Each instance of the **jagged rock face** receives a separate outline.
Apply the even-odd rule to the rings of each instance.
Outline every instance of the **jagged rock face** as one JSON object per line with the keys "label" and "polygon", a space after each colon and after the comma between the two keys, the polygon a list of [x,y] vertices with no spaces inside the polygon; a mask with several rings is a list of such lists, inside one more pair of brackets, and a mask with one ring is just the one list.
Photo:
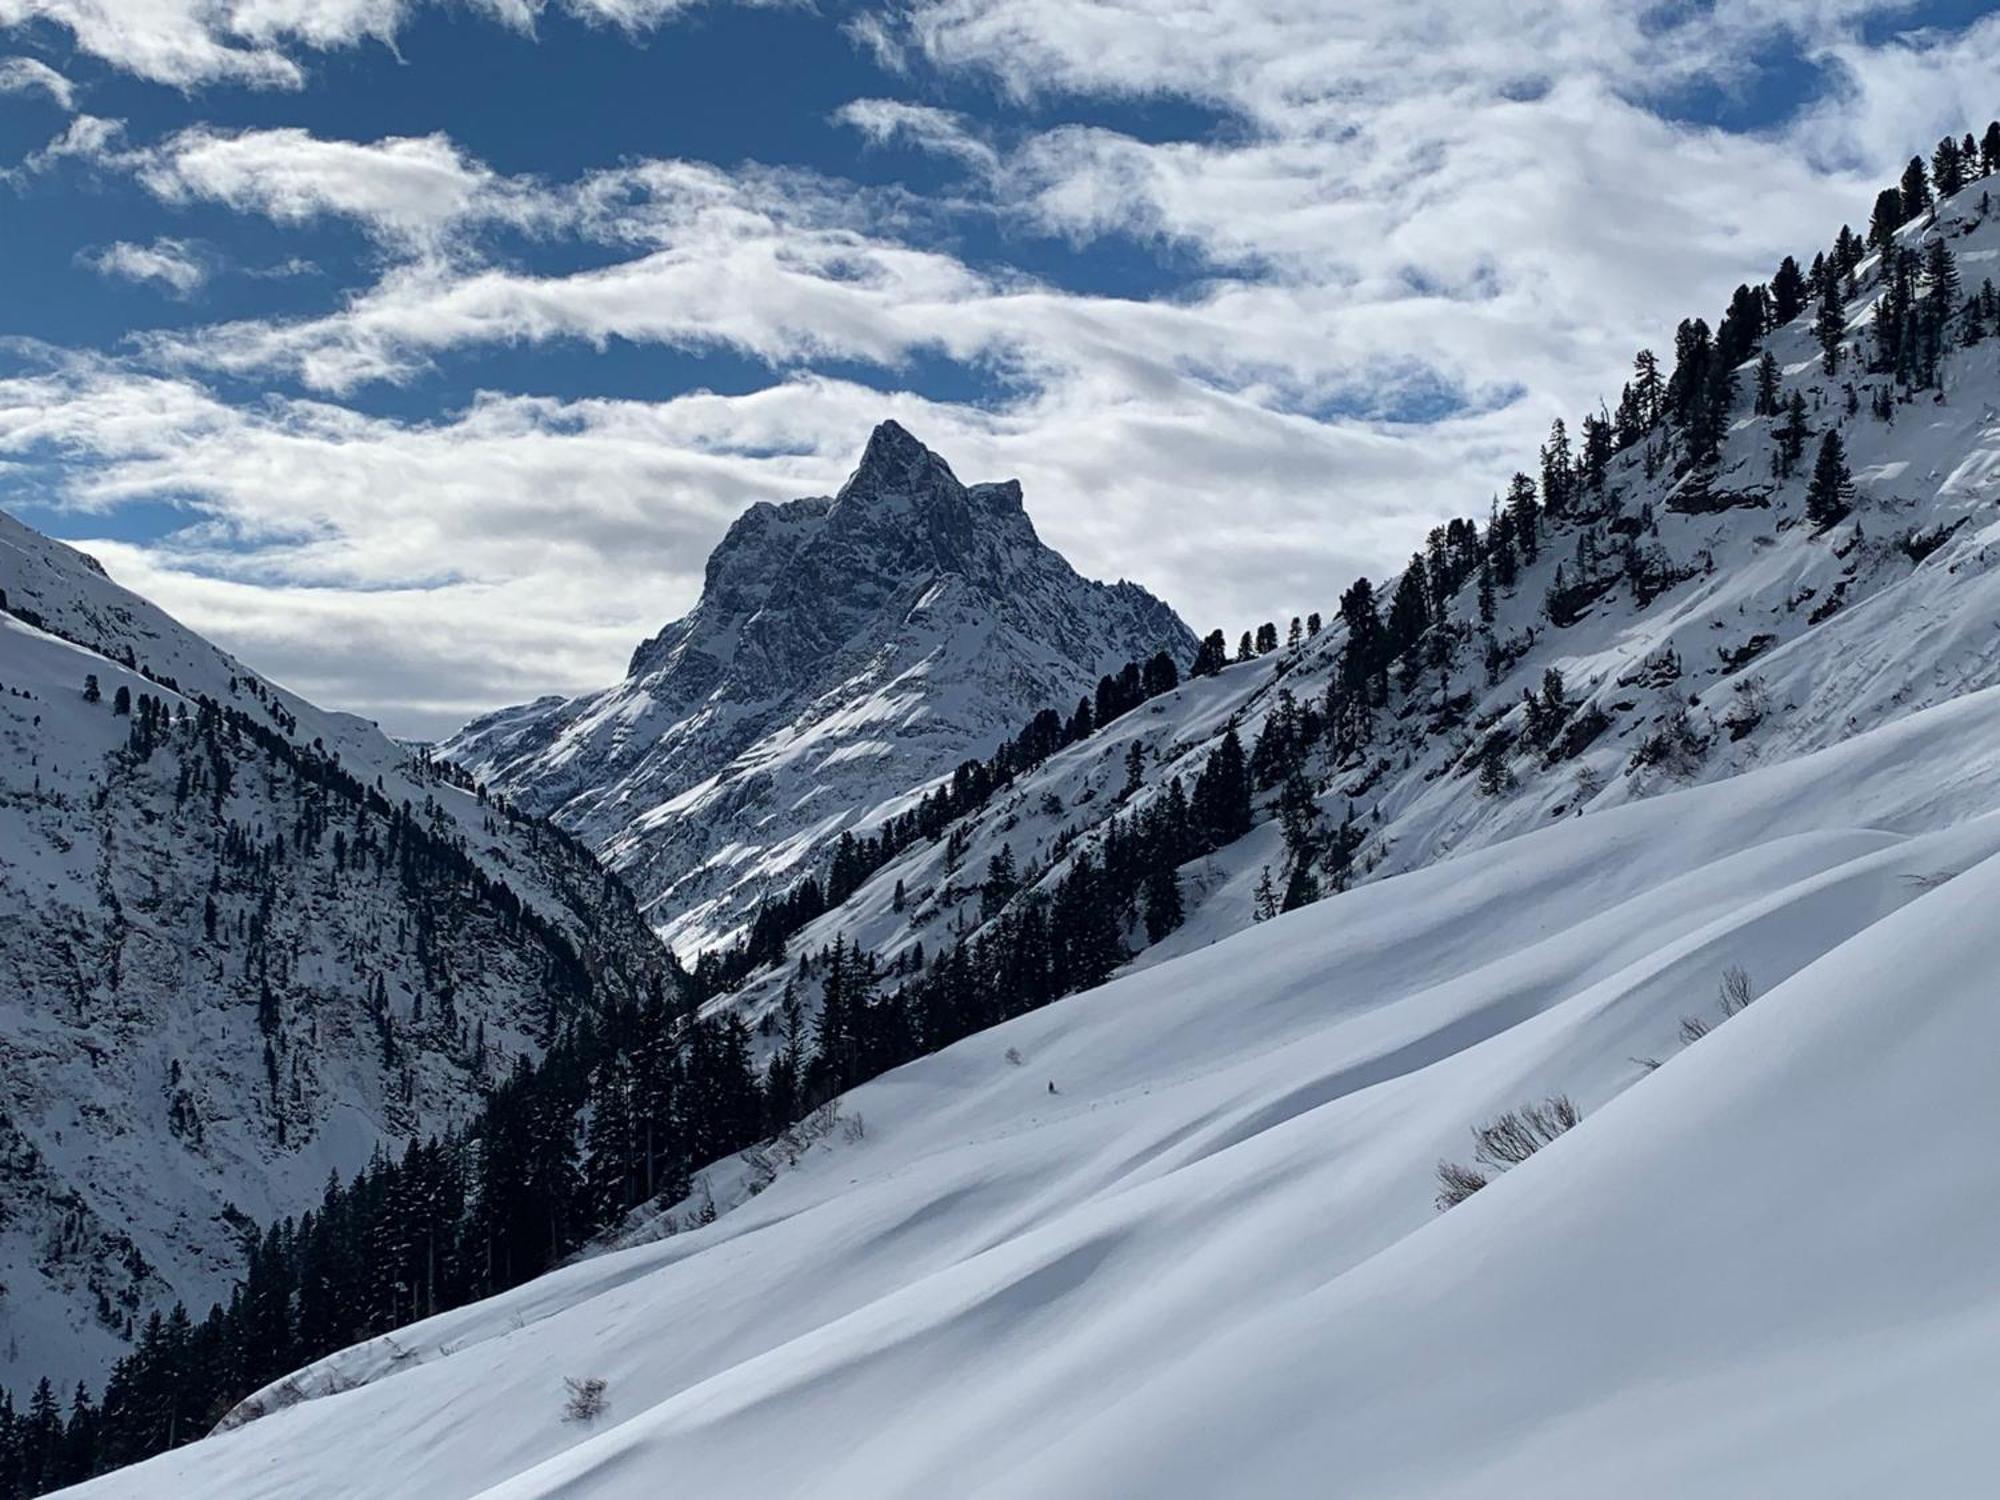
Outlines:
{"label": "jagged rock face", "polygon": [[1184,664],[1194,648],[1191,633],[1170,609],[1136,584],[1086,581],[1036,535],[1016,482],[962,486],[942,459],[892,422],[874,432],[860,465],[838,495],[751,506],[709,557],[700,603],[635,651],[626,680],[600,693],[505,710],[469,725],[442,748],[451,758],[582,836],[628,879],[658,929],[686,953],[727,937],[758,903],[811,869],[825,840],[845,828],[867,828],[965,757],[984,754],[1040,707],[1071,704],[1104,673],[1165,648]]}
{"label": "jagged rock face", "polygon": [[574,839],[534,819],[513,817],[419,763],[361,719],[326,712],[269,683],[111,580],[88,558],[0,514],[0,1284],[0,1386],[87,1377],[94,1387],[149,1309],[183,1299],[198,1320],[241,1274],[244,1232],[315,1205],[330,1171],[353,1175],[372,1153],[465,1120],[514,1056],[537,1051],[564,1010],[666,983],[666,958],[628,896]]}

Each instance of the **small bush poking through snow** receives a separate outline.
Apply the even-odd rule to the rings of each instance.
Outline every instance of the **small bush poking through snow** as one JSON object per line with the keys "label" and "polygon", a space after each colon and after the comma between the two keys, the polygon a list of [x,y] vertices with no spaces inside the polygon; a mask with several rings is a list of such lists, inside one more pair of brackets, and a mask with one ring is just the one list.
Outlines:
{"label": "small bush poking through snow", "polygon": [[1519,1164],[1579,1122],[1581,1113],[1566,1095],[1556,1094],[1538,1105],[1529,1104],[1507,1112],[1475,1130],[1477,1145],[1475,1154],[1481,1162],[1496,1170]]}
{"label": "small bush poking through snow", "polygon": [[1473,1168],[1446,1160],[1439,1160],[1437,1171],[1440,1187],[1435,1199],[1437,1208],[1441,1212],[1455,1206],[1486,1185],[1489,1180],[1486,1175]]}
{"label": "small bush poking through snow", "polygon": [[1732,965],[1724,970],[1718,989],[1719,1004],[1725,1018],[1731,1017],[1747,1008],[1756,998],[1755,991],[1747,971],[1739,966]]}
{"label": "small bush poking through snow", "polygon": [[566,1376],[564,1382],[567,1393],[563,1415],[566,1422],[589,1422],[604,1413],[607,1406],[606,1390],[607,1382],[602,1378],[593,1377],[580,1379]]}
{"label": "small bush poking through snow", "polygon": [[1458,1204],[1486,1185],[1498,1174],[1526,1159],[1581,1121],[1580,1111],[1565,1094],[1555,1094],[1538,1104],[1525,1104],[1475,1128],[1475,1157],[1486,1170],[1446,1160],[1438,1162],[1436,1205],[1440,1213]]}
{"label": "small bush poking through snow", "polygon": [[[1757,996],[1748,972],[1739,966],[1731,965],[1723,971],[1718,987],[1718,1005],[1724,1022],[1747,1008]],[[1684,1045],[1690,1045],[1706,1036],[1713,1028],[1713,1024],[1697,1014],[1682,1017],[1680,1025],[1680,1038]]]}

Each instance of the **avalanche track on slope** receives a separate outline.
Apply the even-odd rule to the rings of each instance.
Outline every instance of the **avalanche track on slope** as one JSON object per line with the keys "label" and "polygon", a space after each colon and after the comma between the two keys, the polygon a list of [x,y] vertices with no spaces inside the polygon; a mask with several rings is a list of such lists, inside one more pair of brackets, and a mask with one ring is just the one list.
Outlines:
{"label": "avalanche track on slope", "polygon": [[[1970,1493],[1980,1486],[1996,1333],[2000,1103],[1990,1078],[2000,1027],[1989,986],[2000,943],[1987,917],[2000,890],[2000,689],[1959,698],[1794,762],[1582,818],[1341,895],[982,1033],[855,1091],[843,1106],[865,1135],[831,1134],[766,1190],[707,1227],[603,1256],[321,1362],[293,1379],[298,1404],[75,1491],[94,1496],[638,1497],[673,1491],[742,1496],[1398,1496]],[[1436,1161],[1470,1156],[1469,1126],[1559,1090],[1582,1106],[1581,1125],[1447,1215],[1432,1208]],[[1688,1047],[1680,1018],[1714,1010],[1719,975],[1744,967],[1762,998]],[[606,1379],[609,1409],[592,1424],[562,1420],[563,1376]]]}

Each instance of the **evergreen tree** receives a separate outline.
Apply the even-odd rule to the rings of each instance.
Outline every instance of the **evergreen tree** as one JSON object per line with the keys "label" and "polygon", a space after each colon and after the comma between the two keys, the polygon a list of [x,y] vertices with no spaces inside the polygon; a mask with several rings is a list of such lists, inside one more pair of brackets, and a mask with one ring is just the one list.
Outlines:
{"label": "evergreen tree", "polygon": [[1929,210],[1932,205],[1932,198],[1925,164],[1921,156],[1912,156],[1904,171],[1899,186],[1901,204],[1905,220],[1916,218]]}
{"label": "evergreen tree", "polygon": [[1828,278],[1822,292],[1820,305],[1815,322],[1815,335],[1822,349],[1823,370],[1829,375],[1838,373],[1846,331],[1845,299],[1836,278]]}
{"label": "evergreen tree", "polygon": [[1642,424],[1648,429],[1658,421],[1663,411],[1664,385],[1657,356],[1649,349],[1641,349],[1634,358],[1634,375],[1631,386]]}
{"label": "evergreen tree", "polygon": [[1948,197],[1957,193],[1964,186],[1966,179],[1966,160],[1959,141],[1951,135],[1947,135],[1938,142],[1931,159],[1931,176],[1939,197]]}
{"label": "evergreen tree", "polygon": [[1867,242],[1872,249],[1885,254],[1893,248],[1898,230],[1910,215],[1905,210],[1903,196],[1899,189],[1892,187],[1883,189],[1878,193],[1871,215]]}
{"label": "evergreen tree", "polygon": [[1144,921],[1149,942],[1157,943],[1181,925],[1184,919],[1183,901],[1177,872],[1171,865],[1163,865],[1154,869],[1147,878],[1144,901]]}
{"label": "evergreen tree", "polygon": [[1225,638],[1222,631],[1218,629],[1210,632],[1203,640],[1190,670],[1190,677],[1200,677],[1214,674],[1221,671],[1227,660]]}
{"label": "evergreen tree", "polygon": [[1783,259],[1771,283],[1773,325],[1781,327],[1791,322],[1804,309],[1806,294],[1805,280],[1795,259],[1788,255]]}
{"label": "evergreen tree", "polygon": [[1513,519],[1513,538],[1525,560],[1530,563],[1536,560],[1538,549],[1539,512],[1534,481],[1526,474],[1517,472],[1511,480],[1506,503],[1507,512]]}
{"label": "evergreen tree", "polygon": [[1559,416],[1552,422],[1549,440],[1540,451],[1541,473],[1541,492],[1543,503],[1551,516],[1561,516],[1569,510],[1572,490],[1572,456],[1564,422]]}
{"label": "evergreen tree", "polygon": [[1205,836],[1209,848],[1223,847],[1248,833],[1252,824],[1251,780],[1246,759],[1237,729],[1233,721],[1197,777],[1190,807],[1192,817]]}
{"label": "evergreen tree", "polygon": [[1807,421],[1805,401],[1802,392],[1794,390],[1787,401],[1784,417],[1773,434],[1776,447],[1774,468],[1780,478],[1788,478],[1796,469],[1810,434]]}
{"label": "evergreen tree", "polygon": [[1347,630],[1338,679],[1342,691],[1357,704],[1380,699],[1378,687],[1389,663],[1384,634],[1370,581],[1364,577],[1357,580],[1341,597],[1339,614]]}
{"label": "evergreen tree", "polygon": [[1815,529],[1822,531],[1842,520],[1851,508],[1852,484],[1838,430],[1830,427],[1821,440],[1806,498],[1806,518]]}
{"label": "evergreen tree", "polygon": [[1775,416],[1779,410],[1779,369],[1776,358],[1767,350],[1759,359],[1756,370],[1756,385],[1753,411],[1758,416]]}
{"label": "evergreen tree", "polygon": [[1410,565],[1405,571],[1392,598],[1387,624],[1387,648],[1393,660],[1408,660],[1430,624],[1430,608],[1424,563],[1421,556],[1413,556]]}

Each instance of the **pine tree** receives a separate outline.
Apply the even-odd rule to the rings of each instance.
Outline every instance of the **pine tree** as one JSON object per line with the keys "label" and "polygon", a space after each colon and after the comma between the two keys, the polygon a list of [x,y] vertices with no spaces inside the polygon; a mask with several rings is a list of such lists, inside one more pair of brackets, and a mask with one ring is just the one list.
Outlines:
{"label": "pine tree", "polygon": [[1190,677],[1200,677],[1214,674],[1221,671],[1227,661],[1225,637],[1221,629],[1211,631],[1203,640],[1190,669]]}
{"label": "pine tree", "polygon": [[1534,481],[1524,473],[1517,472],[1511,480],[1506,504],[1508,514],[1513,518],[1513,537],[1524,559],[1531,564],[1536,560],[1538,549],[1539,512]]}
{"label": "pine tree", "polygon": [[1272,880],[1270,867],[1266,865],[1262,869],[1253,896],[1253,920],[1260,922],[1268,920],[1278,914],[1280,909],[1279,899]]}
{"label": "pine tree", "polygon": [[101,691],[96,674],[90,673],[85,676],[82,693],[83,701],[93,704],[101,701]]}
{"label": "pine tree", "polygon": [[1414,556],[1401,578],[1392,599],[1387,622],[1387,648],[1391,659],[1408,660],[1430,624],[1430,609],[1424,562],[1420,555]]}
{"label": "pine tree", "polygon": [[2000,119],[1989,123],[1980,140],[1979,147],[1981,176],[1989,176],[2000,171]]}
{"label": "pine tree", "polygon": [[1649,349],[1641,349],[1635,357],[1632,389],[1641,420],[1648,429],[1658,421],[1662,412],[1664,386],[1657,356]]}
{"label": "pine tree", "polygon": [[1753,409],[1755,414],[1761,416],[1775,416],[1779,410],[1779,369],[1776,358],[1767,350],[1761,355],[1756,368],[1756,385]]}
{"label": "pine tree", "polygon": [[1774,325],[1781,327],[1791,322],[1804,308],[1806,296],[1805,280],[1795,259],[1788,255],[1783,259],[1771,283]]}
{"label": "pine tree", "polygon": [[1912,156],[1904,171],[1899,186],[1901,204],[1905,221],[1916,218],[1929,210],[1932,205],[1932,198],[1925,164],[1921,156]]}
{"label": "pine tree", "polygon": [[1828,278],[1822,292],[1820,307],[1815,320],[1815,335],[1822,349],[1823,368],[1827,375],[1838,373],[1846,331],[1846,317],[1844,299],[1837,278]]}
{"label": "pine tree", "polygon": [[1960,145],[1955,137],[1948,135],[1938,141],[1931,160],[1931,174],[1939,197],[1948,197],[1957,193],[1965,184],[1966,161]]}
{"label": "pine tree", "polygon": [[1559,416],[1552,422],[1549,439],[1540,452],[1542,477],[1541,492],[1543,503],[1551,516],[1561,516],[1568,511],[1572,490],[1572,456],[1564,422]]}
{"label": "pine tree", "polygon": [[1927,298],[1930,304],[1930,315],[1940,326],[1956,308],[1961,288],[1955,259],[1942,237],[1931,240],[1926,249],[1924,272]]}
{"label": "pine tree", "polygon": [[1806,498],[1806,518],[1816,530],[1823,531],[1839,522],[1851,509],[1852,484],[1838,429],[1830,428],[1822,439]]}
{"label": "pine tree", "polygon": [[1779,477],[1787,478],[1795,471],[1810,433],[1807,423],[1806,406],[1802,392],[1793,390],[1786,405],[1784,418],[1774,433],[1776,449],[1774,466]]}
{"label": "pine tree", "polygon": [[1206,837],[1208,848],[1219,848],[1235,841],[1250,830],[1252,819],[1250,774],[1238,731],[1233,721],[1197,777],[1191,803],[1191,815]]}
{"label": "pine tree", "polygon": [[1171,865],[1164,865],[1154,869],[1147,879],[1144,896],[1144,919],[1149,942],[1157,943],[1181,925],[1184,919],[1183,901],[1177,872]]}
{"label": "pine tree", "polygon": [[1339,683],[1343,692],[1355,703],[1365,703],[1378,696],[1377,685],[1386,671],[1388,657],[1372,584],[1364,577],[1357,580],[1341,597],[1339,612],[1347,631],[1340,664]]}
{"label": "pine tree", "polygon": [[1902,194],[1898,188],[1884,188],[1878,193],[1871,215],[1867,241],[1870,247],[1885,254],[1893,248],[1898,230],[1910,215],[1906,213]]}

